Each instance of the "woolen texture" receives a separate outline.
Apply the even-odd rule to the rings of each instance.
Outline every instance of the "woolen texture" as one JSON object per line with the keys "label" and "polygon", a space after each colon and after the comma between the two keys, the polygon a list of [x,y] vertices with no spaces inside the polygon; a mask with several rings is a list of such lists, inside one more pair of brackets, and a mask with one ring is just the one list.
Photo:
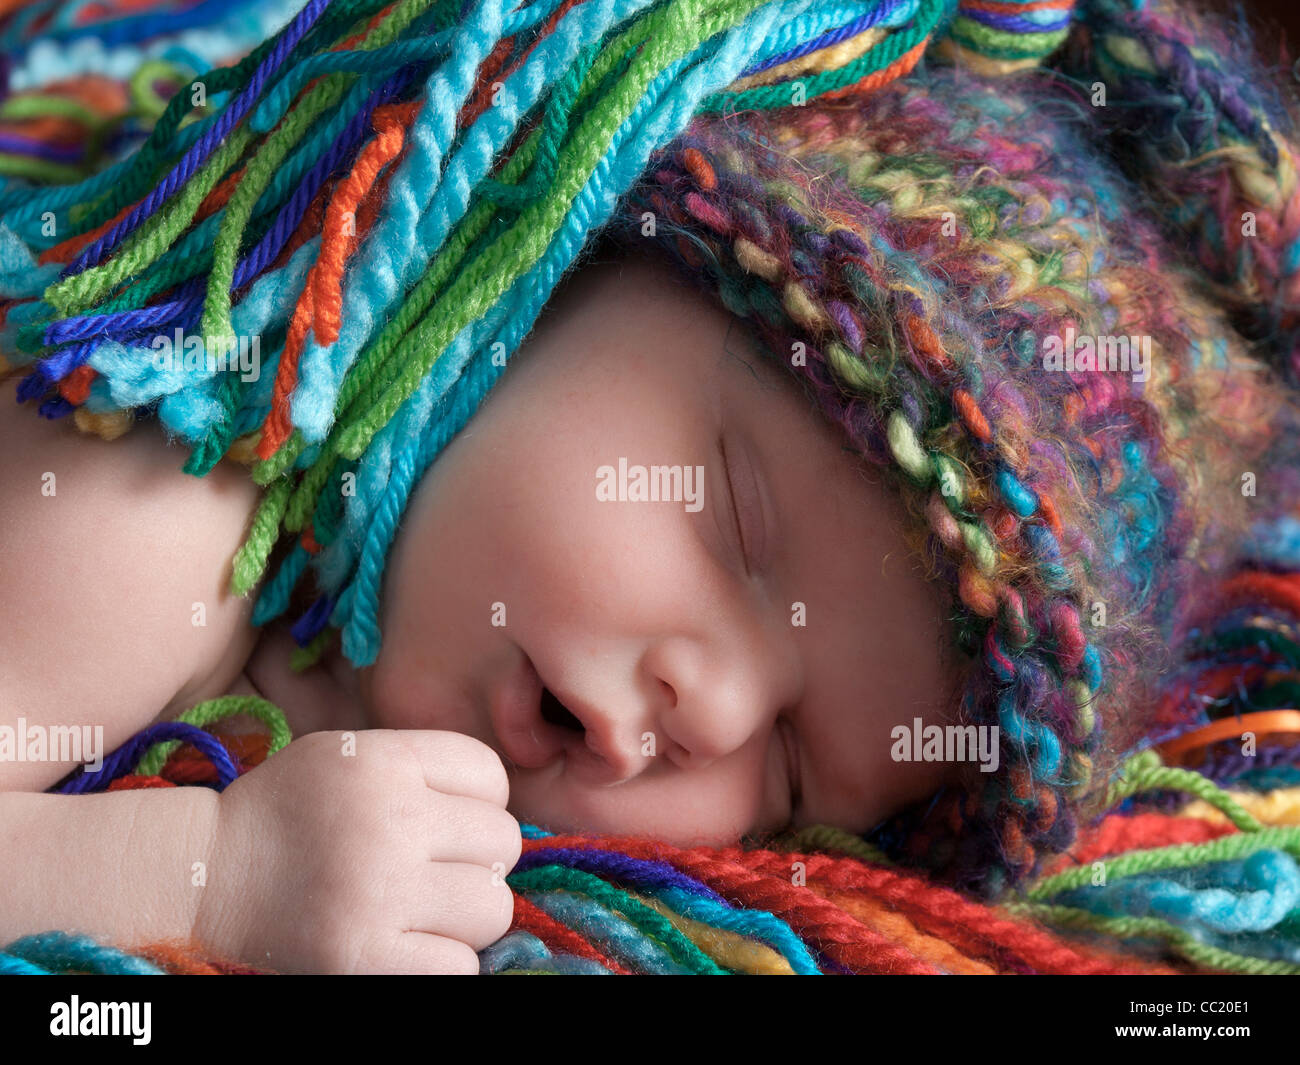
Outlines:
{"label": "woolen texture", "polygon": [[[258,591],[255,624],[283,615],[300,586],[313,597],[294,630],[309,659],[336,633],[355,666],[375,661],[385,561],[415,484],[492,388],[559,282],[598,238],[654,245],[744,322],[857,452],[882,470],[910,511],[912,544],[932,575],[952,589],[953,639],[967,656],[959,720],[1000,728],[1001,763],[870,833],[887,852],[991,897],[1032,877],[1113,799],[1114,767],[1146,746],[1240,712],[1295,705],[1297,525],[1296,276],[1300,255],[1292,96],[1215,21],[1169,6],[901,2],[543,3],[311,0],[232,68],[199,74],[209,101],[197,105],[188,73],[133,150],[75,184],[51,189],[13,180],[0,191],[0,351],[25,372],[19,398],[110,438],[151,417],[192,450],[185,470],[202,476],[226,455],[246,464],[267,493],[234,567],[233,592]],[[211,337],[260,336],[263,376],[156,365],[150,339],[178,328]],[[1045,367],[1052,339],[1122,337],[1150,343],[1149,375]]]}

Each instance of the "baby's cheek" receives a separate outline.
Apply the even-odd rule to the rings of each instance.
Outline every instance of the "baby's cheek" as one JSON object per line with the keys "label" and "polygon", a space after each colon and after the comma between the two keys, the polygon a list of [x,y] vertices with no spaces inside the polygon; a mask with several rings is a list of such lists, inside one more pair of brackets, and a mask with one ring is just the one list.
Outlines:
{"label": "baby's cheek", "polygon": [[385,636],[385,642],[375,663],[359,680],[359,697],[363,712],[373,728],[388,729],[447,730],[473,734],[473,721],[462,713],[448,692],[439,688],[440,669],[430,663],[427,651],[420,651],[429,638],[399,622]]}
{"label": "baby's cheek", "polygon": [[751,780],[747,784],[724,774],[707,779],[708,769],[695,771],[689,781],[680,772],[645,781],[638,778],[610,788],[594,788],[573,783],[550,767],[540,770],[511,772],[509,810],[520,822],[535,824],[550,831],[652,836],[676,846],[716,846],[733,844],[753,829],[760,812]]}

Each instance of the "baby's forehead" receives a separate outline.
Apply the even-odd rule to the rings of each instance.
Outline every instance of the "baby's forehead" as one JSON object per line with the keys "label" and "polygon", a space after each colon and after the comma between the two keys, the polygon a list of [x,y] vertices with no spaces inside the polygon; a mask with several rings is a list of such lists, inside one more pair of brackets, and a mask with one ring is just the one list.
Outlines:
{"label": "baby's forehead", "polygon": [[751,320],[728,309],[717,294],[686,273],[664,249],[648,242],[643,245],[609,242],[563,278],[540,317],[530,343],[548,349],[545,358],[556,354],[551,347],[578,344],[589,350],[573,366],[603,373],[609,371],[662,393],[700,394],[721,391],[729,401],[760,411],[774,403],[799,402],[808,418],[821,422],[814,398],[793,368],[757,333]]}
{"label": "baby's forehead", "polygon": [[589,301],[598,301],[616,307],[662,307],[667,310],[716,308],[716,301],[698,287],[669,259],[664,251],[648,243],[644,244],[603,244],[575,269],[568,272],[554,290],[545,313],[559,314],[569,307]]}

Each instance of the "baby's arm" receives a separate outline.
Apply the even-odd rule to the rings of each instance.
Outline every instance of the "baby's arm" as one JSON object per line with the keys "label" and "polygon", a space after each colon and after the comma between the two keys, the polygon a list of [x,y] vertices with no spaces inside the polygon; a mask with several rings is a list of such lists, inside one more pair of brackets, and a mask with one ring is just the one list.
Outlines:
{"label": "baby's arm", "polygon": [[297,740],[218,794],[204,788],[169,788],[80,796],[0,792],[0,944],[30,933],[54,929],[79,931],[127,948],[174,937],[197,941],[205,949],[283,972],[478,973],[477,952],[507,932],[513,916],[513,896],[504,879],[522,851],[519,825],[507,811],[508,781],[496,753],[473,738],[449,732],[368,730],[357,733],[316,732]]}
{"label": "baby's arm", "polygon": [[[181,473],[185,449],[167,446],[157,426],[143,425],[112,443],[82,434],[67,420],[49,422],[14,404],[15,378],[0,382],[0,688],[0,726],[102,728],[103,751],[111,751],[155,719],[183,710],[197,691],[222,691],[239,676],[257,637],[249,622],[253,601],[227,595],[230,561],[245,535],[259,492],[246,473],[224,463],[203,479]],[[78,764],[68,758],[0,761],[0,792],[45,790]]]}
{"label": "baby's arm", "polygon": [[[477,972],[476,953],[508,930],[514,903],[504,877],[521,853],[519,825],[507,812],[508,782],[499,758],[485,744],[453,733],[363,731],[306,735],[217,794],[204,788],[173,788],[81,796],[40,794],[76,766],[73,760],[0,761],[0,945],[17,936],[54,929],[84,932],[124,946],[190,935],[217,953],[284,971]],[[103,753],[113,750],[148,723],[235,687],[258,635],[247,622],[253,601],[226,596],[230,559],[244,537],[258,494],[245,472],[223,465],[201,480],[182,474],[183,449],[166,446],[154,425],[111,443],[83,436],[65,422],[48,423],[13,407],[14,381],[0,382],[0,644],[0,727],[103,726]]]}
{"label": "baby's arm", "polygon": [[[0,759],[0,944],[33,931],[77,929],[124,943],[189,934],[198,900],[190,868],[207,854],[215,827],[217,796],[206,788],[151,790],[79,796],[41,794],[82,761],[104,756],[159,716],[173,717],[193,691],[237,677],[256,634],[246,622],[252,603],[225,595],[225,578],[256,501],[256,489],[240,471],[224,465],[203,480],[180,473],[184,450],[167,446],[156,428],[145,424],[113,443],[86,436],[65,420],[51,422],[15,405],[16,377],[0,383],[0,726],[25,750]],[[54,737],[53,727],[75,730],[99,749],[30,750],[27,736]]]}
{"label": "baby's arm", "polygon": [[217,821],[218,794],[210,789],[198,787],[138,790],[79,796],[14,792],[0,794],[0,946],[20,936],[48,930],[79,931],[126,947],[174,937],[189,938],[195,922],[207,864],[195,866],[210,854]]}

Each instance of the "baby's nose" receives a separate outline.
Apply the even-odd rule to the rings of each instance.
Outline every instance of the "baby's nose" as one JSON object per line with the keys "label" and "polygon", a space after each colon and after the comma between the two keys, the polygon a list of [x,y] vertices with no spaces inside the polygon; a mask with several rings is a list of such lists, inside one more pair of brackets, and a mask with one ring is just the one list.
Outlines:
{"label": "baby's nose", "polygon": [[633,779],[647,768],[655,753],[652,733],[640,734],[650,738],[644,742],[634,730],[607,728],[603,722],[595,721],[593,727],[569,737],[566,755],[572,770],[593,786],[612,786]]}
{"label": "baby's nose", "polygon": [[600,706],[588,703],[570,695],[564,699],[543,687],[541,710],[543,719],[563,732],[564,751],[570,767],[586,783],[596,786],[608,786],[630,780],[644,770],[655,753],[653,732],[645,731],[636,721],[630,722],[620,715],[604,712]]}
{"label": "baby's nose", "polygon": [[702,769],[726,759],[770,729],[780,707],[794,705],[802,694],[802,660],[797,646],[789,639],[785,616],[769,616],[738,596],[700,598],[703,605],[676,629],[647,643],[640,660],[642,691],[647,692],[643,719],[651,735],[635,737],[639,754],[648,740],[653,743],[655,757],[683,769]]}

